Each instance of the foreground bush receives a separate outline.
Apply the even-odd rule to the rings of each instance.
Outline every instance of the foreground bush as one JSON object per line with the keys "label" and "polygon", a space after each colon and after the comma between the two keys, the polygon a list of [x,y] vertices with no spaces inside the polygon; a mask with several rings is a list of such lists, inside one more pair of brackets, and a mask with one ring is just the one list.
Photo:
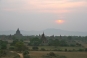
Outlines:
{"label": "foreground bush", "polygon": [[28,55],[23,55],[24,58],[30,58],[30,56]]}
{"label": "foreground bush", "polygon": [[51,52],[47,55],[52,56],[56,56],[55,53]]}
{"label": "foreground bush", "polygon": [[25,51],[24,50],[23,55],[25,55],[29,54],[29,51]]}
{"label": "foreground bush", "polygon": [[8,53],[4,50],[0,50],[0,57],[6,56],[7,54]]}

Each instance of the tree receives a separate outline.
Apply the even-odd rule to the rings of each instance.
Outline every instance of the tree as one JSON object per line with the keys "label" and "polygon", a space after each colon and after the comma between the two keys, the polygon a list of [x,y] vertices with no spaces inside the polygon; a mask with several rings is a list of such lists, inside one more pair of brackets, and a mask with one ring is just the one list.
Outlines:
{"label": "tree", "polygon": [[71,40],[72,38],[72,36],[68,36],[68,39]]}
{"label": "tree", "polygon": [[39,46],[41,44],[41,40],[38,38],[36,37],[31,39],[29,44],[33,46]]}
{"label": "tree", "polygon": [[26,50],[25,47],[26,47],[23,42],[20,41],[16,43],[15,46],[16,50],[22,52],[20,51]]}

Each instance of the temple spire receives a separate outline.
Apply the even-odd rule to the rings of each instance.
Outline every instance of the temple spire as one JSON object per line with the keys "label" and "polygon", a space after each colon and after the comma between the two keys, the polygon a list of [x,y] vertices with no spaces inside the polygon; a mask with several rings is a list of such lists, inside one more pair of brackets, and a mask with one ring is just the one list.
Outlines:
{"label": "temple spire", "polygon": [[22,36],[22,34],[20,32],[19,28],[18,28],[15,35],[18,36]]}

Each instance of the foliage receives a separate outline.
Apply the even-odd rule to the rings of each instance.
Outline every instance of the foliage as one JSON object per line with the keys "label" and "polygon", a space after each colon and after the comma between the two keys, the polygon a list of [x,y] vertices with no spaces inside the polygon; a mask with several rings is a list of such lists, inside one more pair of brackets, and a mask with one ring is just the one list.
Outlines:
{"label": "foliage", "polygon": [[21,51],[19,52],[26,50],[27,47],[25,46],[23,42],[20,41],[15,44],[16,51]]}
{"label": "foliage", "polygon": [[27,50],[23,52],[23,55],[25,55],[29,54],[29,50],[28,52]]}
{"label": "foliage", "polygon": [[7,49],[7,43],[9,42],[0,40],[0,49],[2,50],[3,48],[3,50]]}
{"label": "foliage", "polygon": [[13,43],[12,41],[11,46],[15,46],[16,43],[20,41],[17,39],[13,39]]}
{"label": "foliage", "polygon": [[34,46],[39,46],[41,44],[41,40],[39,38],[35,37],[35,38],[30,39],[30,41],[29,45]]}
{"label": "foliage", "polygon": [[55,53],[51,52],[46,55],[42,56],[44,58],[68,58],[65,56],[56,55]]}
{"label": "foliage", "polygon": [[67,50],[68,49],[65,49],[65,53]]}
{"label": "foliage", "polygon": [[37,46],[33,46],[35,47],[32,47],[32,49],[37,51],[39,48]]}
{"label": "foliage", "polygon": [[17,55],[13,58],[21,58],[19,57],[21,56]]}
{"label": "foliage", "polygon": [[46,51],[46,49],[45,48],[41,48],[41,51]]}
{"label": "foliage", "polygon": [[51,52],[47,55],[52,56],[56,56],[55,53]]}
{"label": "foliage", "polygon": [[87,52],[87,48],[85,48],[86,53]]}
{"label": "foliage", "polygon": [[77,51],[84,51],[84,49],[80,49]]}
{"label": "foliage", "polygon": [[30,58],[30,56],[28,55],[23,55],[24,58]]}
{"label": "foliage", "polygon": [[0,57],[5,56],[7,53],[5,50],[0,50]]}
{"label": "foliage", "polygon": [[15,47],[14,46],[10,46],[9,49],[11,50],[15,50]]}

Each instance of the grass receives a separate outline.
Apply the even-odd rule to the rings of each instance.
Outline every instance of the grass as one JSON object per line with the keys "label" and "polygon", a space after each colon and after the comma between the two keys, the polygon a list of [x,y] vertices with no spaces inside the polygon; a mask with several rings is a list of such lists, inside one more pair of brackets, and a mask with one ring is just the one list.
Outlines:
{"label": "grass", "polygon": [[0,58],[13,58],[19,54],[16,53],[8,52],[6,56]]}
{"label": "grass", "polygon": [[[52,50],[59,49],[63,50],[68,49],[66,50],[71,50],[75,49],[76,50],[80,49],[84,49],[84,47],[61,47],[49,46],[39,46],[38,45],[39,49],[43,48],[47,50]],[[29,49],[32,49],[32,46],[29,46]]]}
{"label": "grass", "polygon": [[62,57],[62,55],[67,57],[68,58],[87,58],[87,52],[62,52],[50,51],[30,51],[30,54],[31,58],[42,58],[42,56],[47,54],[48,53],[53,52],[58,55],[61,55]]}

